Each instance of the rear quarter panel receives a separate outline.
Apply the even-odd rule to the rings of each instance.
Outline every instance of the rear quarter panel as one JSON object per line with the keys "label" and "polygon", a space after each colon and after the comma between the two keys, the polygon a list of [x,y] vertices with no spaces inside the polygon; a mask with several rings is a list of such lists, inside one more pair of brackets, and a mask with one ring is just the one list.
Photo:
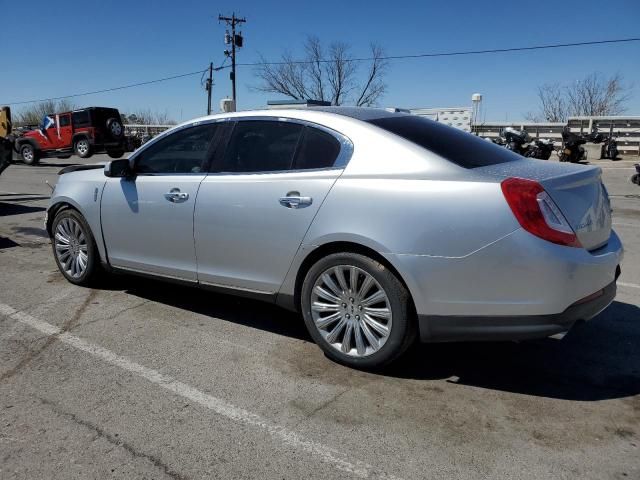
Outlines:
{"label": "rear quarter panel", "polygon": [[410,179],[361,178],[344,175],[337,181],[316,217],[304,240],[303,244],[316,246],[335,241],[354,241],[365,244],[381,253],[443,257],[464,257],[518,229],[519,225],[505,201],[498,183],[473,181]]}

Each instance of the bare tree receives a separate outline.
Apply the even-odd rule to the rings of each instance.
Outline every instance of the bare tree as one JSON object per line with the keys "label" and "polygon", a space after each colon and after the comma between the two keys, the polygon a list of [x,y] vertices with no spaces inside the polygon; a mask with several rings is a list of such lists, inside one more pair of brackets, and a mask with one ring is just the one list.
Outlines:
{"label": "bare tree", "polygon": [[618,74],[606,79],[601,73],[594,73],[572,84],[563,86],[557,83],[544,85],[538,88],[539,105],[540,109],[538,113],[529,113],[525,115],[527,119],[535,121],[565,122],[569,116],[594,116],[617,115],[626,111],[626,104],[631,97],[631,87],[624,84],[622,76]]}
{"label": "bare tree", "polygon": [[619,73],[609,78],[604,78],[602,74],[598,73],[593,73],[569,86],[566,89],[570,115],[579,116],[592,116],[617,115],[626,111],[626,103],[631,98],[630,89],[624,85],[622,77]]}
{"label": "bare tree", "polygon": [[29,105],[18,112],[14,117],[14,125],[36,125],[40,124],[44,116],[59,113],[66,112],[74,109],[75,105],[70,101],[66,99],[58,100],[48,100],[38,103]]}
{"label": "bare tree", "polygon": [[289,51],[283,53],[280,61],[275,64],[270,64],[263,58],[255,73],[262,83],[254,89],[265,92],[278,93],[297,100],[313,99],[331,102],[334,106],[350,103],[360,106],[375,105],[387,89],[383,81],[387,65],[382,47],[371,44],[371,58],[369,67],[363,75],[359,68],[361,62],[355,60],[347,43],[335,42],[325,49],[317,37],[309,36],[304,45],[304,57],[297,61]]}

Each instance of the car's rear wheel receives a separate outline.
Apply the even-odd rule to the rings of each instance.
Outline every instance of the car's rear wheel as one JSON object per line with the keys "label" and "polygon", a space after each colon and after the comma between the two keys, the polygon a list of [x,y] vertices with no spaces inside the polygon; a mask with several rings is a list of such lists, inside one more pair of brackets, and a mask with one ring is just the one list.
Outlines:
{"label": "car's rear wheel", "polygon": [[314,340],[330,358],[340,363],[357,368],[376,368],[392,362],[405,351],[415,338],[416,327],[409,294],[399,279],[384,265],[366,256],[353,253],[336,253],[321,259],[310,268],[302,285],[301,303],[305,324]]}
{"label": "car's rear wheel", "polygon": [[72,209],[64,209],[56,214],[52,226],[52,246],[55,259],[59,269],[65,278],[72,283],[85,286],[92,284],[99,276],[101,272],[100,262],[95,240],[87,223],[80,213]]}
{"label": "car's rear wheel", "polygon": [[81,138],[75,141],[74,150],[77,155],[82,158],[89,158],[92,154],[90,141],[86,138]]}
{"label": "car's rear wheel", "polygon": [[39,162],[39,158],[38,151],[30,144],[26,143],[20,147],[20,152],[22,159],[23,163],[29,165],[34,165]]}

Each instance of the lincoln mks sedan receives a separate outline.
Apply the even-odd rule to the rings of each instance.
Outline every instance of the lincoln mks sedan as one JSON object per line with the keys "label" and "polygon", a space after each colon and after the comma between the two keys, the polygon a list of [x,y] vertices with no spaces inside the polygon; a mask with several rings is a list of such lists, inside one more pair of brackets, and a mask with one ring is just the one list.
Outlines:
{"label": "lincoln mks sedan", "polygon": [[107,164],[70,167],[62,170],[48,209],[46,223],[58,268],[71,283],[88,285],[105,272],[136,274],[189,284],[214,291],[263,299],[300,313],[313,339],[332,360],[358,368],[375,368],[395,360],[415,341],[521,340],[561,335],[577,323],[591,319],[613,301],[623,253],[621,242],[611,226],[611,208],[599,167],[527,159],[468,133],[414,115],[365,108],[317,107],[301,109],[244,112],[209,116],[184,123],[151,140],[130,156]]}

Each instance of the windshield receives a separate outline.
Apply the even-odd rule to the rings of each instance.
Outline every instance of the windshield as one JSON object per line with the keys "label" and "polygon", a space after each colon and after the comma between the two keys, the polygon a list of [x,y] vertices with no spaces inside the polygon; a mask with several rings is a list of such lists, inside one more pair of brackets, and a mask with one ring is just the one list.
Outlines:
{"label": "windshield", "polygon": [[368,122],[418,145],[464,168],[474,168],[514,161],[523,159],[522,157],[500,146],[464,131],[415,115],[395,115],[369,120]]}

